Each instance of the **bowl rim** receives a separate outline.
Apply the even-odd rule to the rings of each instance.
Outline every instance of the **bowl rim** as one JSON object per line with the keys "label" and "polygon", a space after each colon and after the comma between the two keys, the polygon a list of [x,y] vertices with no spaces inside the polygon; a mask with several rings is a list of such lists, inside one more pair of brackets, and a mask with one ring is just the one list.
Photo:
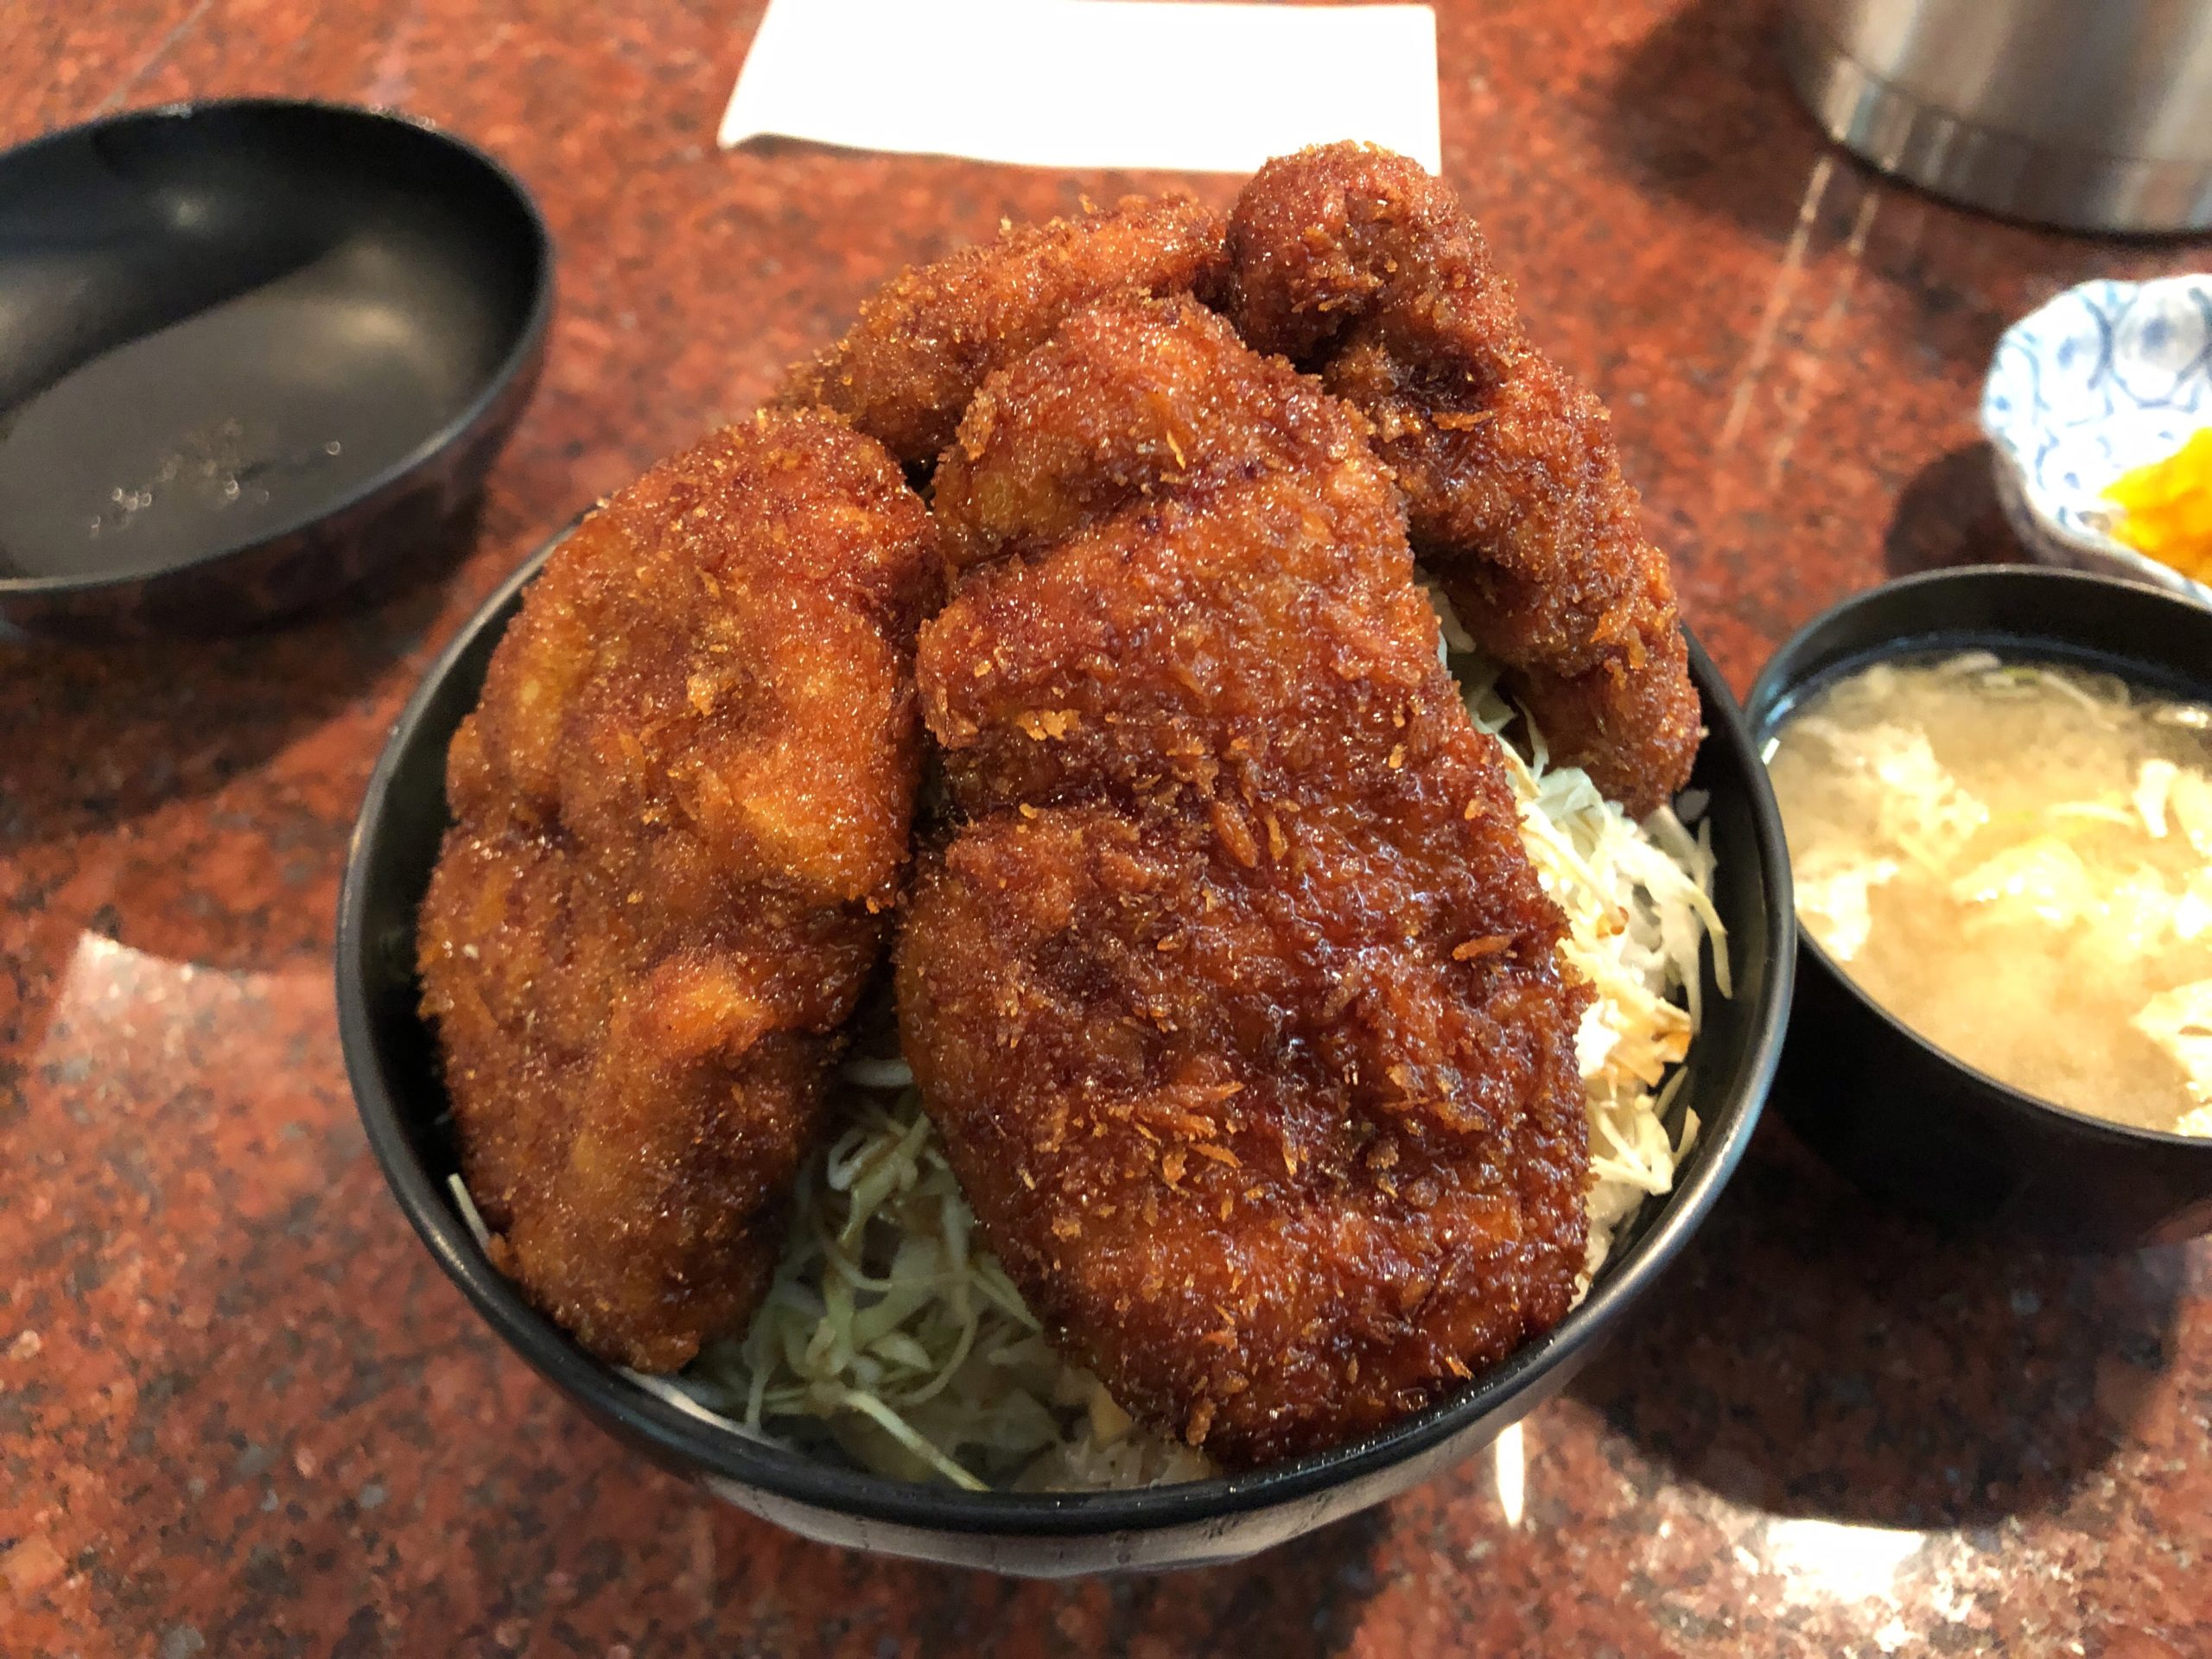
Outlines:
{"label": "bowl rim", "polygon": [[1695,638],[1684,629],[1707,721],[1706,741],[1722,743],[1751,786],[1745,792],[1764,908],[1763,978],[1737,988],[1751,1012],[1749,1034],[1730,1088],[1701,1122],[1700,1159],[1561,1323],[1452,1395],[1344,1446],[1228,1476],[1137,1489],[1050,1493],[972,1492],[849,1470],[700,1419],[589,1355],[527,1303],[485,1255],[451,1203],[450,1194],[416,1157],[385,1077],[368,1022],[366,889],[394,772],[456,665],[575,526],[562,530],[492,593],[430,665],[393,726],[369,782],[348,849],[336,925],[337,1001],[345,1062],[369,1142],[404,1212],[442,1269],[509,1347],[575,1402],[620,1426],[689,1471],[815,1509],[938,1534],[1069,1539],[1168,1531],[1267,1510],[1382,1476],[1541,1387],[1547,1375],[1599,1339],[1670,1264],[1713,1207],[1748,1146],[1773,1084],[1794,987],[1796,929],[1781,821],[1741,707]]}
{"label": "bowl rim", "polygon": [[2081,560],[2093,560],[2109,568],[2113,578],[2167,592],[2203,605],[2212,606],[2212,586],[2147,556],[2103,532],[2084,533],[2072,530],[2036,505],[2021,461],[2006,445],[1993,442],[1989,444],[1999,504],[2018,537],[2031,554],[2040,550],[2067,561],[2055,568],[2082,569]]}
{"label": "bowl rim", "polygon": [[[2169,590],[2088,572],[2024,563],[1946,568],[1893,579],[1847,596],[1815,615],[1777,649],[1759,674],[1742,706],[1764,767],[1765,749],[1808,691],[1845,673],[1878,662],[1939,649],[1946,637],[1962,641],[1999,631],[1945,626],[1899,636],[1847,654],[1811,673],[1795,670],[1789,658],[1815,648],[1820,637],[1879,598],[1928,588],[1999,585],[2022,578],[2082,590],[2082,584],[2135,595],[2192,614],[2194,625],[2212,632],[2212,609]],[[2129,1147],[2212,1157],[2212,1139],[2118,1123],[2036,1096],[1994,1076],[1938,1045],[1872,997],[1807,928],[1797,931],[1798,947],[1844,989],[1857,1008],[1926,1057],[2028,1116],[2047,1116],[2091,1138]],[[2126,654],[2051,635],[2010,634],[2025,644],[2047,636],[2058,655],[2075,653],[2125,661]],[[2173,678],[2167,671],[2145,666],[2145,679]],[[2212,678],[2206,679],[2204,702],[2212,705]]]}
{"label": "bowl rim", "polygon": [[287,539],[355,509],[419,469],[476,427],[542,347],[554,308],[556,246],[537,201],[519,176],[488,150],[427,119],[398,109],[307,98],[241,96],[186,99],[118,111],[41,134],[0,151],[0,168],[43,148],[60,146],[99,130],[232,112],[304,115],[407,130],[444,147],[487,175],[518,206],[537,264],[537,278],[527,310],[510,346],[467,404],[404,454],[324,505],[246,539],[233,541],[187,561],[149,569],[48,575],[0,575],[0,600],[77,594],[188,575]]}

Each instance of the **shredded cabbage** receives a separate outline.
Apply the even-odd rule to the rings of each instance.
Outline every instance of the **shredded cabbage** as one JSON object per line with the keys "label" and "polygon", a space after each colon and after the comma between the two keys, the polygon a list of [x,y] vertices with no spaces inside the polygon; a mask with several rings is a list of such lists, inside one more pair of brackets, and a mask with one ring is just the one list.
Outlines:
{"label": "shredded cabbage", "polygon": [[[766,1302],[743,1339],[711,1344],[678,1377],[631,1377],[677,1408],[750,1437],[835,1452],[871,1471],[900,1478],[1034,1490],[1119,1488],[1199,1478],[1214,1471],[1203,1455],[1135,1425],[1095,1376],[1059,1359],[993,1255],[975,1245],[972,1217],[903,1060],[874,1053],[845,1062],[835,1138],[804,1166],[791,1235]],[[1442,599],[1445,655],[1478,727],[1497,736],[1519,805],[1523,842],[1545,887],[1571,920],[1562,957],[1599,994],[1576,1038],[1588,1104],[1592,1176],[1587,1256],[1575,1299],[1583,1296],[1622,1226],[1649,1197],[1667,1192],[1700,1126],[1688,1109],[1675,1138],[1664,1125],[1700,1017],[1700,952],[1710,939],[1716,985],[1730,994],[1723,928],[1710,896],[1713,861],[1709,826],[1663,808],[1640,827],[1600,794],[1581,769],[1551,766],[1541,732],[1497,689],[1497,670],[1482,659]],[[457,1177],[455,1197],[480,1239],[482,1225]],[[1686,795],[1683,816],[1698,820],[1706,803]],[[1525,756],[1503,737],[1517,721]]]}
{"label": "shredded cabbage", "polygon": [[[1723,925],[1710,897],[1713,861],[1709,823],[1699,822],[1694,833],[1675,810],[1662,807],[1640,826],[1601,794],[1580,768],[1551,767],[1541,733],[1498,690],[1498,669],[1479,657],[1440,596],[1431,594],[1446,622],[1446,658],[1478,727],[1497,735],[1521,811],[1523,842],[1546,888],[1570,920],[1561,957],[1599,993],[1577,1038],[1589,1116],[1592,1178],[1586,1262],[1578,1300],[1610,1252],[1618,1230],[1650,1196],[1666,1194],[1700,1128],[1694,1111],[1685,1109],[1679,1139],[1670,1140],[1664,1122],[1685,1074],[1678,1069],[1701,1021],[1700,964],[1709,939],[1716,987],[1725,997],[1732,993]],[[1528,754],[1502,739],[1516,720]],[[1681,810],[1700,819],[1705,801],[1684,796]]]}
{"label": "shredded cabbage", "polygon": [[810,1160],[802,1176],[791,1234],[766,1300],[743,1340],[711,1345],[678,1379],[697,1402],[760,1434],[818,1423],[849,1458],[876,1471],[911,1479],[942,1478],[961,1487],[1141,1484],[1209,1471],[1188,1449],[1140,1433],[1093,1377],[1061,1362],[994,1257],[972,1244],[973,1218],[902,1060],[876,1056],[847,1062],[842,1122],[830,1146]]}

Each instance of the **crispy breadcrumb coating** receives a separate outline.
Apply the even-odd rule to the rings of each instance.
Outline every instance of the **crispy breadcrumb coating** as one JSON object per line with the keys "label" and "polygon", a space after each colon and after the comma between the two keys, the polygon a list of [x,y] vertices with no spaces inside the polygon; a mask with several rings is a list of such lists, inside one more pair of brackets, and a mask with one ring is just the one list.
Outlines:
{"label": "crispy breadcrumb coating", "polygon": [[1213,294],[1224,272],[1219,215],[1188,200],[1128,197],[1110,210],[1004,230],[997,240],[903,272],[864,304],[853,328],[810,362],[794,366],[773,401],[784,406],[824,406],[842,415],[913,468],[931,465],[951,441],[963,413],[987,375],[1042,344],[1071,314],[1116,292]]}
{"label": "crispy breadcrumb coating", "polygon": [[985,1238],[1065,1353],[1096,1371],[1126,1409],[1236,1467],[1336,1445],[1434,1400],[1562,1317],[1584,1255],[1586,1128],[1573,1039],[1588,991],[1564,982],[1554,950],[1565,926],[1522,853],[1508,781],[1438,661],[1435,617],[1414,583],[1401,506],[1353,411],[1191,302],[1121,301],[1087,312],[984,388],[938,476],[937,508],[961,587],[921,639],[917,678],[963,823],[920,871],[898,957],[902,1040]]}
{"label": "crispy breadcrumb coating", "polygon": [[1414,544],[1480,645],[1508,665],[1510,688],[1528,703],[1562,763],[1586,766],[1605,794],[1643,816],[1684,784],[1699,741],[1700,715],[1666,559],[1639,528],[1637,494],[1623,478],[1604,406],[1526,340],[1508,283],[1493,270],[1483,238],[1445,184],[1408,159],[1370,146],[1342,143],[1270,161],[1244,188],[1230,215],[1228,313],[1250,344],[1315,372],[1374,422],[1376,449],[1395,472],[1407,502]]}
{"label": "crispy breadcrumb coating", "polygon": [[493,655],[477,710],[460,725],[448,757],[451,826],[421,915],[423,1011],[435,1022],[466,1181],[493,1235],[493,1256],[537,1305],[601,1357],[653,1372],[680,1368],[706,1338],[744,1330],[779,1256],[794,1173],[813,1131],[838,1033],[878,958],[905,874],[921,744],[910,670],[917,624],[942,595],[942,570],[927,513],[881,447],[823,415],[777,414],[719,434],[657,467],[591,515],[550,557]]}

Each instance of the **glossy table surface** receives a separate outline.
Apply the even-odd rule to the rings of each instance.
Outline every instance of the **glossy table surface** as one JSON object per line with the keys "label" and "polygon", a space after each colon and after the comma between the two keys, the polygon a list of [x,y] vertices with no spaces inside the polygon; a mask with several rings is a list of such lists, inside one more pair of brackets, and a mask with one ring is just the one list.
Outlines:
{"label": "glossy table surface", "polygon": [[[407,1230],[365,1148],[338,1058],[329,966],[333,905],[354,808],[385,728],[428,658],[507,569],[580,507],[761,394],[780,365],[834,332],[871,283],[996,226],[1166,181],[1055,175],[774,144],[720,155],[711,133],[760,10],[751,0],[566,8],[468,0],[130,0],[58,7],[0,0],[0,140],[130,105],[246,91],[395,104],[490,146],[537,191],[561,248],[560,299],[545,379],[472,524],[374,595],[251,639],[93,650],[0,640],[0,1652],[15,1655],[731,1654],[1571,1654],[2195,1656],[2212,1650],[2212,1246],[2077,1262],[1941,1237],[1844,1189],[1771,1122],[1691,1256],[1629,1338],[1496,1451],[1389,1507],[1242,1567],[1162,1580],[1037,1586],[860,1558],[796,1541],[694,1494],[607,1442],[498,1346]],[[2004,324],[2077,279],[2189,269],[2204,245],[2070,239],[1971,217],[1872,177],[1823,148],[1782,85],[1770,10],[1750,0],[1446,3],[1439,8],[1446,165],[1518,283],[1535,336],[1602,391],[1696,626],[1740,690],[1782,636],[1832,599],[1902,570],[2006,554],[1972,406]]]}

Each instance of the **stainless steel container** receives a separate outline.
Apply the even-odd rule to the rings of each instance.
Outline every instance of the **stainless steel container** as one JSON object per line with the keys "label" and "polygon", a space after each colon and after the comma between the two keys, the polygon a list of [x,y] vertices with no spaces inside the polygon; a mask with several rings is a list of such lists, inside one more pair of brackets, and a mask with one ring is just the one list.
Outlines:
{"label": "stainless steel container", "polygon": [[2212,0],[1789,0],[1784,34],[1785,60],[1799,93],[1830,135],[1878,167],[1967,206],[2065,228],[2128,233],[2212,228]]}

